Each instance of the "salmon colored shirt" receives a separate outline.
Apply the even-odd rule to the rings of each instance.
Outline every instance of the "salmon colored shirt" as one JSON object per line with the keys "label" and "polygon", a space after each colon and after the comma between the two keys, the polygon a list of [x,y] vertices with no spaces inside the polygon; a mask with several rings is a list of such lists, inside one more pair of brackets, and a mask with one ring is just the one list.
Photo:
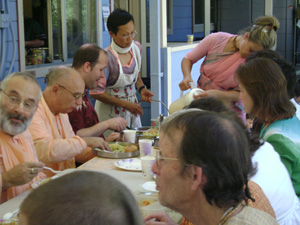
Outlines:
{"label": "salmon colored shirt", "polygon": [[[255,208],[266,213],[270,215],[275,219],[276,219],[275,213],[268,199],[259,185],[252,181],[249,181],[248,184],[250,190],[251,196],[255,199],[255,203],[250,200],[248,200],[248,206],[254,208]],[[181,225],[193,225],[191,222],[184,217],[183,218],[180,224]]]}
{"label": "salmon colored shirt", "polygon": [[[48,166],[56,170],[64,170],[70,168],[75,168],[75,156],[78,157],[80,162],[86,161],[94,156],[92,154],[90,148],[87,148],[86,142],[78,136],[75,135],[73,131],[69,121],[68,114],[60,114],[54,115],[50,110],[48,106],[43,97],[42,97],[29,129],[32,135],[37,154],[39,160],[43,162]],[[54,174],[45,171],[49,177]]]}
{"label": "salmon colored shirt", "polygon": [[[2,173],[8,171],[20,163],[25,162],[38,162],[38,160],[30,132],[27,130],[20,134],[13,137],[4,133],[4,132],[0,131],[0,187],[2,190]],[[45,174],[39,173],[37,177],[36,177],[30,182],[24,185],[11,187],[6,190],[2,191],[0,195],[1,199],[1,203],[2,203],[26,191],[31,188],[31,184],[45,178]]]}

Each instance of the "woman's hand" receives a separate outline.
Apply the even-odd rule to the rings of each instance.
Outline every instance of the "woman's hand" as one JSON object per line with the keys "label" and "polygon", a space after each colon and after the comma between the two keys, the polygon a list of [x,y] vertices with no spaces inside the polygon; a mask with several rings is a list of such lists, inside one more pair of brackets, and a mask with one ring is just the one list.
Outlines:
{"label": "woman's hand", "polygon": [[191,72],[193,64],[192,61],[187,58],[184,57],[182,60],[181,65],[181,67],[184,79],[183,77],[183,79],[179,84],[180,89],[183,91],[184,91],[190,88],[190,85],[189,87],[188,83],[193,82],[191,75]]}
{"label": "woman's hand", "polygon": [[128,102],[126,102],[125,109],[132,113],[132,114],[137,115],[143,115],[143,110],[139,102],[137,105],[136,103]]}
{"label": "woman's hand", "polygon": [[147,217],[144,218],[144,221],[146,225],[177,225],[169,216],[169,215],[164,212],[158,212],[147,216]]}
{"label": "woman's hand", "polygon": [[151,103],[152,99],[153,93],[146,88],[143,88],[141,91],[141,97],[142,95],[141,101],[143,101]]}
{"label": "woman's hand", "polygon": [[192,78],[189,76],[185,77],[184,78],[179,84],[180,89],[183,91],[187,90],[187,89],[191,88],[189,84],[189,83],[193,82]]}
{"label": "woman's hand", "polygon": [[223,97],[224,93],[225,92],[218,90],[208,90],[204,92],[197,95],[194,95],[194,99],[196,99],[202,97],[212,97],[218,99],[222,99],[224,96]]}

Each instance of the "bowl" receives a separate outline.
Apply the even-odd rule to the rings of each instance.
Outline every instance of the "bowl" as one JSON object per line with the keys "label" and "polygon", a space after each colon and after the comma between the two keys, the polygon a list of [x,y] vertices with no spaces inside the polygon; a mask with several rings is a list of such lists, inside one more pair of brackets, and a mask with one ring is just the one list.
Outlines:
{"label": "bowl", "polygon": [[161,205],[158,201],[158,197],[157,193],[139,193],[135,195],[135,197],[136,199],[142,214],[143,218],[153,213],[158,212],[165,211],[166,208]]}
{"label": "bowl", "polygon": [[[103,150],[99,148],[93,148],[92,150],[95,155],[100,157],[109,158],[114,158],[119,159],[126,158],[130,158],[139,156],[140,154],[139,150],[131,152],[113,152],[105,150]],[[130,145],[134,145],[132,143],[120,142],[109,142],[109,144],[117,144],[121,145],[125,147]]]}
{"label": "bowl", "polygon": [[147,192],[145,193],[137,193],[135,196],[137,202],[140,207],[148,206],[158,201],[158,196],[157,192]]}
{"label": "bowl", "polygon": [[135,130],[140,131],[146,131],[152,128],[149,126],[144,126],[142,127],[134,128]]}

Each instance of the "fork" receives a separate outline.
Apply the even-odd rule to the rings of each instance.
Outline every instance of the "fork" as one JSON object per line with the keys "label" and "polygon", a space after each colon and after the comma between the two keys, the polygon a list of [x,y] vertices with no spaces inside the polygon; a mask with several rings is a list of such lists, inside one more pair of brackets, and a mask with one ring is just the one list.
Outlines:
{"label": "fork", "polygon": [[56,174],[61,173],[64,171],[53,170],[52,168],[44,166],[43,168],[51,171],[52,172]]}

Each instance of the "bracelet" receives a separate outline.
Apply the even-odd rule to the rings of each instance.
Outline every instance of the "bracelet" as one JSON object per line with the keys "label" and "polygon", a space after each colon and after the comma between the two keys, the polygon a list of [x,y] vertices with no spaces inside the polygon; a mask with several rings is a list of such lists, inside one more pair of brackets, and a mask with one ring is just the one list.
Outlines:
{"label": "bracelet", "polygon": [[145,86],[147,85],[142,85],[138,90],[139,93],[141,93],[141,90],[148,87]]}

